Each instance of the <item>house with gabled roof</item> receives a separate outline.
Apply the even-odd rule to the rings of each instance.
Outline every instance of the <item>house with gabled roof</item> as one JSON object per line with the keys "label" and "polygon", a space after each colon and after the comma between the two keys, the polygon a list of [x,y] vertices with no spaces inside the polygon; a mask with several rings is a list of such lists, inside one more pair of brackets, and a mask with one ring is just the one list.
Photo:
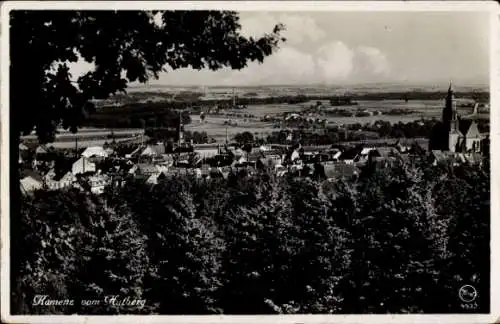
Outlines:
{"label": "house with gabled roof", "polygon": [[130,174],[137,176],[145,177],[149,178],[151,175],[158,174],[162,171],[162,169],[160,170],[156,165],[148,163],[138,163],[133,166],[128,172]]}
{"label": "house with gabled roof", "polygon": [[81,156],[85,157],[86,158],[97,157],[104,158],[108,157],[109,154],[108,153],[103,147],[97,146],[93,146],[95,147],[88,147],[82,152]]}
{"label": "house with gabled roof", "polygon": [[42,189],[43,187],[43,183],[34,178],[30,176],[28,176],[20,180],[21,191],[26,194],[36,190]]}
{"label": "house with gabled roof", "polygon": [[354,148],[353,148],[343,151],[338,158],[340,160],[347,164],[354,164],[356,161],[362,150],[361,148],[358,147]]}
{"label": "house with gabled roof", "polygon": [[143,156],[148,156],[152,157],[160,155],[162,153],[157,152],[154,147],[150,146],[147,146],[141,153],[140,155]]}
{"label": "house with gabled roof", "polygon": [[38,173],[31,171],[24,171],[21,178],[20,183],[21,192],[24,194],[28,194],[36,190],[43,189],[44,185],[43,184],[43,179]]}
{"label": "house with gabled roof", "polygon": [[56,177],[55,180],[59,182],[59,187],[62,188],[71,187],[76,180],[76,177],[69,171],[59,177]]}
{"label": "house with gabled roof", "polygon": [[44,177],[45,184],[46,184],[49,189],[54,190],[70,187],[74,184],[73,183],[77,181],[76,177],[69,171],[65,173],[56,174],[53,170],[53,169],[47,173]]}
{"label": "house with gabled roof", "polygon": [[45,145],[40,145],[36,148],[35,153],[35,154],[39,155],[40,154],[47,154],[49,152],[49,148]]}
{"label": "house with gabled roof", "polygon": [[96,171],[96,164],[92,162],[88,161],[90,160],[84,156],[82,156],[82,157],[73,163],[71,172],[74,175],[97,172]]}

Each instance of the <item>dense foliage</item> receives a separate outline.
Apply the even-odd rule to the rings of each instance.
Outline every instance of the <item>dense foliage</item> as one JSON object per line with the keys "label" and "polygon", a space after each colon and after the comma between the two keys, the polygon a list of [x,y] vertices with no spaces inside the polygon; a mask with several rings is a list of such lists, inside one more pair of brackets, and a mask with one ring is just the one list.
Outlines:
{"label": "dense foliage", "polygon": [[[358,179],[332,182],[318,182],[305,178],[277,177],[264,173],[245,178],[232,174],[226,179],[199,180],[183,177],[165,178],[155,185],[132,181],[123,187],[110,187],[104,195],[98,197],[73,190],[38,192],[23,199],[21,213],[22,258],[11,266],[16,279],[13,283],[13,313],[99,313],[230,314],[362,313],[478,312],[487,313],[489,309],[489,240],[490,206],[489,173],[469,166],[430,166],[422,160],[406,164],[401,163],[383,168],[366,168]],[[54,306],[50,308],[31,305],[34,294],[48,294],[53,298],[102,298],[108,294],[147,299],[144,308],[105,305],[83,307],[78,299],[73,307]],[[464,305],[458,297],[459,288],[466,284],[474,285],[479,294],[474,303]]]}

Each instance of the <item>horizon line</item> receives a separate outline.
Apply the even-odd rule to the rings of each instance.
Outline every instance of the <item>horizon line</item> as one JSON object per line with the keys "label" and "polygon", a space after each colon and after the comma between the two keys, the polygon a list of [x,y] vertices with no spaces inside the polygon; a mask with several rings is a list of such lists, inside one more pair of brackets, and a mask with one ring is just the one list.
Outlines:
{"label": "horizon line", "polygon": [[[283,87],[296,88],[300,87],[339,88],[344,88],[384,86],[395,86],[418,87],[440,87],[441,83],[448,85],[450,81],[437,82],[433,84],[420,83],[416,82],[415,83],[395,82],[377,82],[334,84],[310,83],[312,84],[269,84],[251,85],[253,84],[245,85],[221,85],[223,84],[208,85],[198,84],[200,85],[188,84],[179,84],[175,85],[171,84],[132,84],[127,87],[130,88],[153,88],[157,87],[170,88],[246,88],[275,87]],[[455,88],[466,88],[470,87],[483,88],[490,88],[490,84],[486,83],[475,83],[469,82],[461,84],[459,83],[454,83]]]}

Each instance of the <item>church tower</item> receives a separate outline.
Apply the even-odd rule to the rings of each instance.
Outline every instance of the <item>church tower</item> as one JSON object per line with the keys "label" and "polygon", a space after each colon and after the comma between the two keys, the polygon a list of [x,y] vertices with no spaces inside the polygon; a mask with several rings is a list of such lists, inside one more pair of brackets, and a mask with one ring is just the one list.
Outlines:
{"label": "church tower", "polygon": [[452,85],[452,83],[450,82],[444,110],[443,111],[443,123],[448,133],[448,150],[454,152],[459,150],[460,139],[459,122],[457,112],[456,102]]}
{"label": "church tower", "polygon": [[450,83],[445,103],[445,106],[443,110],[442,118],[443,124],[450,128],[447,131],[458,130],[458,120],[456,104],[453,87],[451,81]]}

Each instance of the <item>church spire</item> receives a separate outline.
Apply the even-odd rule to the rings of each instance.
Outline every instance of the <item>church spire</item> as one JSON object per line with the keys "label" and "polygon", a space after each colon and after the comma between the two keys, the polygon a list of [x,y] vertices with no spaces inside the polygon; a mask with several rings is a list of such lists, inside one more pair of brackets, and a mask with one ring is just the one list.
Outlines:
{"label": "church spire", "polygon": [[453,84],[451,80],[450,79],[449,87],[446,100],[446,105],[453,111],[457,110],[456,109],[455,104],[455,98]]}
{"label": "church spire", "polygon": [[449,88],[445,102],[445,106],[443,110],[443,122],[445,125],[449,125],[451,131],[452,130],[456,130],[457,126],[457,117],[456,105],[452,81],[450,80]]}

